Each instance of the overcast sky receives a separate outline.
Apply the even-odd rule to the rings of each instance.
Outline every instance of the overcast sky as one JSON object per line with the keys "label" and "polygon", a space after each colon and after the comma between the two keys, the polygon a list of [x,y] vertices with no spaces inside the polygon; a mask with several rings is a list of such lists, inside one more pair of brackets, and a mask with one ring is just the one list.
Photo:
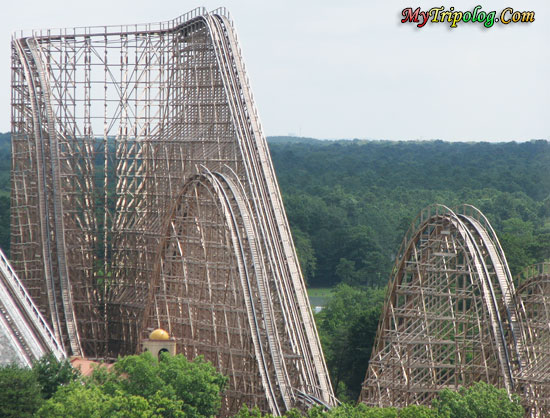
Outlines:
{"label": "overcast sky", "polygon": [[[404,140],[413,139],[440,139],[452,141],[516,141],[550,138],[550,4],[549,0],[475,1],[410,1],[332,0],[300,1],[282,0],[208,1],[199,2],[168,0],[21,0],[2,3],[0,87],[0,131],[10,131],[10,41],[12,32],[21,29],[46,28],[152,22],[169,20],[200,5],[211,9],[226,5],[234,19],[260,117],[267,135],[296,135],[320,138],[358,138]],[[535,12],[535,23],[496,24],[488,30],[480,24],[460,23],[452,30],[448,23],[428,24],[422,28],[400,22],[402,8],[412,6],[426,10],[442,4],[457,11],[471,11],[479,3],[484,11],[496,10],[498,16],[504,7]]]}

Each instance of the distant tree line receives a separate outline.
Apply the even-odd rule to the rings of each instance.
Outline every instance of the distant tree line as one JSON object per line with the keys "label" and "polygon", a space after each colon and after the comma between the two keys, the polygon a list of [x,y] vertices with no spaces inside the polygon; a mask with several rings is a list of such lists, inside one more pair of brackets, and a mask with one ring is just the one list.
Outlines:
{"label": "distant tree line", "polygon": [[550,259],[550,143],[542,140],[519,143],[451,143],[440,141],[416,142],[364,141],[319,141],[308,139],[277,137],[269,145],[302,266],[309,285],[324,287],[343,282],[351,285],[382,286],[387,283],[397,250],[407,229],[421,209],[435,202],[452,207],[466,203],[476,206],[489,218],[504,248],[514,275],[528,265]]}

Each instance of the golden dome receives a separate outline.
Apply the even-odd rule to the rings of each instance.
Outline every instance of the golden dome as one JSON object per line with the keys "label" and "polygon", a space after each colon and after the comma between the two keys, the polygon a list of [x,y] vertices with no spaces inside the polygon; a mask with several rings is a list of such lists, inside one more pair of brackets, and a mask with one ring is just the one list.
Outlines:
{"label": "golden dome", "polygon": [[151,340],[169,340],[170,336],[168,332],[163,329],[158,328],[160,329],[156,329],[150,333],[149,338]]}

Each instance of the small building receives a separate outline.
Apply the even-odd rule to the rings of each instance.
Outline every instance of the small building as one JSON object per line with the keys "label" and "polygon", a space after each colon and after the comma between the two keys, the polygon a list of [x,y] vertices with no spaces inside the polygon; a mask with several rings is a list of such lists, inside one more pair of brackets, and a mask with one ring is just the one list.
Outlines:
{"label": "small building", "polygon": [[142,352],[149,351],[154,357],[158,357],[163,352],[167,352],[172,355],[176,355],[176,343],[175,339],[170,337],[169,333],[163,329],[159,328],[154,330],[150,333],[149,338],[142,341]]}

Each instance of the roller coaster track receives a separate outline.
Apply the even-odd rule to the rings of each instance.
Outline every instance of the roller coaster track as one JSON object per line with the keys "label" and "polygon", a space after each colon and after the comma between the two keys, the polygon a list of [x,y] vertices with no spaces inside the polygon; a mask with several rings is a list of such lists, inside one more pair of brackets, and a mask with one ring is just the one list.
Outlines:
{"label": "roller coaster track", "polygon": [[[229,21],[221,15],[214,14],[209,18],[212,22],[211,31],[215,45],[221,48],[217,55],[226,81],[227,96],[233,101],[235,126],[241,137],[245,155],[244,162],[250,164],[249,173],[250,185],[254,187],[253,194],[259,197],[253,200],[259,220],[258,224],[262,230],[265,242],[274,246],[272,255],[268,260],[277,260],[278,264],[275,271],[279,271],[284,288],[280,291],[295,293],[296,303],[293,298],[288,298],[287,302],[294,302],[287,312],[287,321],[295,324],[296,330],[303,331],[297,333],[296,344],[300,346],[299,353],[311,352],[311,360],[304,356],[304,360],[313,362],[306,367],[310,379],[317,380],[316,374],[320,373],[318,380],[320,393],[328,393],[330,385],[326,368],[304,286],[286,217],[265,139],[261,134],[257,115],[249,113],[254,107],[235,34]],[[283,389],[282,372],[278,372],[279,383]],[[261,205],[257,202],[270,202],[270,205]],[[285,403],[288,408],[288,401],[284,395]],[[303,329],[299,323],[304,323]],[[271,332],[267,335],[277,335]]]}
{"label": "roller coaster track", "polygon": [[28,366],[48,353],[52,353],[59,361],[66,356],[63,348],[35,305],[6,258],[4,254],[0,249],[0,327],[4,335],[8,338],[9,344],[15,351],[20,362]]}
{"label": "roller coaster track", "polygon": [[233,23],[224,8],[210,12],[199,8],[171,21],[152,24],[36,31],[13,39],[12,46],[12,253],[13,264],[28,292],[43,312],[67,354],[102,359],[137,352],[153,327],[167,328],[177,343],[177,350],[191,357],[203,355],[231,378],[221,415],[234,415],[244,402],[279,416],[293,407],[336,404],[266,141],[257,114]]}
{"label": "roller coaster track", "polygon": [[516,302],[514,286],[505,258],[495,233],[485,217],[476,208],[466,205],[456,212],[442,205],[426,208],[411,227],[404,240],[397,260],[360,399],[369,404],[381,406],[402,406],[410,404],[429,404],[437,392],[444,388],[457,388],[481,380],[504,387],[510,393],[515,393],[518,373],[522,370],[523,342],[523,329],[518,317],[519,308]]}
{"label": "roller coaster track", "polygon": [[[46,164],[45,160],[44,139],[42,129],[41,116],[39,111],[40,107],[37,90],[39,83],[33,76],[36,73],[31,70],[31,61],[26,40],[14,40],[14,47],[20,59],[28,87],[32,114],[33,126],[33,131],[35,142],[35,149],[37,154],[36,161],[36,177],[39,185],[37,191],[39,195],[38,204],[40,219],[45,220],[49,219],[48,208],[46,204],[44,194],[47,189],[45,168]],[[44,266],[44,281],[46,285],[49,304],[49,308],[52,318],[52,325],[58,339],[62,341],[61,336],[61,322],[59,318],[59,313],[57,309],[57,298],[54,292],[53,274],[51,262],[51,244],[47,237],[51,236],[50,230],[48,222],[40,222],[41,247],[43,252]]]}

